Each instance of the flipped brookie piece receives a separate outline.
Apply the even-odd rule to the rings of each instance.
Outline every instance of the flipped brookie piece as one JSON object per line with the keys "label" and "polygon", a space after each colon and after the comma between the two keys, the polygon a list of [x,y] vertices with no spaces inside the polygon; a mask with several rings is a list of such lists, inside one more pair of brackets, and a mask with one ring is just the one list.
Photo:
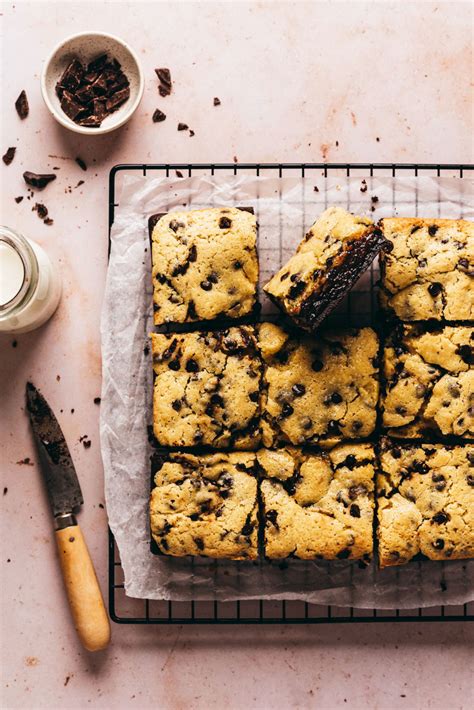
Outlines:
{"label": "flipped brookie piece", "polygon": [[368,218],[354,215],[340,208],[330,207],[318,218],[299,245],[296,253],[272,278],[263,288],[276,305],[301,328],[312,332],[334,308],[369,266],[386,243],[380,230]]}
{"label": "flipped brookie piece", "polygon": [[55,532],[64,582],[74,622],[79,638],[86,649],[90,651],[103,650],[110,642],[110,625],[93,565],[83,536],[73,512],[83,504],[83,499],[81,489],[70,453],[62,431],[56,418],[43,396],[31,383],[27,383],[26,390],[27,406],[38,450],[43,475],[55,522]]}

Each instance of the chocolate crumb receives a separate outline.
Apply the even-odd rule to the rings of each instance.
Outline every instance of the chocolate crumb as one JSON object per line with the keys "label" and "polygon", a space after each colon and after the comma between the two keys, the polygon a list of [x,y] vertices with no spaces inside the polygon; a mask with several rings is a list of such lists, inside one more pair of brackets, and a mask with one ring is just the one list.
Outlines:
{"label": "chocolate crumb", "polygon": [[376,137],[376,141],[379,142],[380,142],[380,138],[378,137]]}
{"label": "chocolate crumb", "polygon": [[5,496],[7,494],[8,490],[7,486],[6,488],[5,486],[3,490],[3,495]]}
{"label": "chocolate crumb", "polygon": [[95,405],[100,405],[101,401],[101,397],[95,397],[93,401]]}
{"label": "chocolate crumb", "polygon": [[315,192],[319,192],[319,188],[316,186],[315,185],[313,189],[314,191]]}
{"label": "chocolate crumb", "polygon": [[219,98],[218,97],[214,97],[213,101],[213,105],[216,106],[220,106],[221,104],[221,102]]}
{"label": "chocolate crumb", "polygon": [[17,465],[25,465],[32,466],[35,464],[31,461],[30,457],[25,457],[25,458],[16,462]]}
{"label": "chocolate crumb", "polygon": [[44,219],[46,218],[48,214],[48,210],[46,206],[44,204],[40,203],[35,203],[34,207],[33,205],[32,211],[36,211],[40,219]]}
{"label": "chocolate crumb", "polygon": [[15,348],[16,348],[18,343],[16,342],[18,341],[14,340],[12,342],[12,347]]}
{"label": "chocolate crumb", "polygon": [[360,191],[364,193],[367,191],[368,187],[365,179],[364,178],[361,182],[361,184]]}
{"label": "chocolate crumb", "polygon": [[104,505],[101,503],[99,503],[98,507],[102,509],[104,509]]}
{"label": "chocolate crumb", "polygon": [[76,156],[75,161],[82,170],[85,171],[87,170],[87,166],[85,162],[82,158]]}
{"label": "chocolate crumb", "polygon": [[23,120],[28,116],[29,112],[29,106],[27,97],[26,92],[22,90],[15,103],[15,107],[17,111],[19,117]]}
{"label": "chocolate crumb", "polygon": [[176,176],[179,178],[183,178],[184,176],[182,172],[178,170],[174,171],[176,172]]}
{"label": "chocolate crumb", "polygon": [[191,128],[189,131],[189,136],[192,137],[196,134],[195,133]]}
{"label": "chocolate crumb", "polygon": [[16,151],[16,147],[9,147],[6,152],[2,157],[3,162],[8,166],[11,164],[15,156]]}
{"label": "chocolate crumb", "polygon": [[374,203],[378,203],[379,201],[379,200],[378,196],[375,195],[371,197],[371,202]]}
{"label": "chocolate crumb", "polygon": [[23,196],[19,196],[14,198],[16,203],[19,204],[22,200],[23,202],[24,197]]}
{"label": "chocolate crumb", "polygon": [[166,120],[166,114],[159,109],[156,109],[153,114],[152,119],[153,123],[162,122]]}
{"label": "chocolate crumb", "polygon": [[47,226],[51,226],[54,222],[50,217],[48,217],[43,220],[43,221]]}
{"label": "chocolate crumb", "polygon": [[68,685],[70,678],[70,676],[66,676],[64,683],[64,687]]}
{"label": "chocolate crumb", "polygon": [[178,131],[184,131],[189,129],[188,125],[184,123],[180,122],[179,121],[177,128]]}
{"label": "chocolate crumb", "polygon": [[29,186],[41,189],[45,188],[49,183],[56,179],[57,176],[54,174],[37,174],[30,171],[26,171],[22,174],[25,181]]}
{"label": "chocolate crumb", "polygon": [[76,189],[82,185],[84,184],[84,180],[79,180],[75,187],[75,189]]}

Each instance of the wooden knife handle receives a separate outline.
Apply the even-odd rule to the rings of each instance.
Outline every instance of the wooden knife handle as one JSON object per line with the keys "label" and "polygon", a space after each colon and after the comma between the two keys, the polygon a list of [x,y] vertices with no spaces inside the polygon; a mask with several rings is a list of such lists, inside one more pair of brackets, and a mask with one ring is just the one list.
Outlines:
{"label": "wooden knife handle", "polygon": [[104,649],[110,642],[110,625],[101,592],[90,555],[79,525],[73,525],[55,531],[63,577],[75,627],[82,643],[88,651],[96,651]]}

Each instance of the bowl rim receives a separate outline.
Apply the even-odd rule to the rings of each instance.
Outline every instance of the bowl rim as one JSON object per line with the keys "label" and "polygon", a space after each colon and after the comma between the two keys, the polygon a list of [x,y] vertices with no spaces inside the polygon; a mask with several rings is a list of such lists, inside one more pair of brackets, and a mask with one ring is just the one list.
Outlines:
{"label": "bowl rim", "polygon": [[[84,31],[69,36],[62,40],[51,50],[44,63],[41,73],[41,90],[43,99],[48,109],[57,122],[69,130],[85,135],[103,135],[117,129],[126,123],[131,117],[136,110],[142,98],[144,91],[144,75],[140,62],[136,53],[126,41],[115,35],[110,33],[98,31]],[[107,38],[113,40],[119,44],[130,54],[136,65],[138,70],[138,90],[135,99],[124,113],[121,119],[112,126],[103,126],[96,128],[81,126],[75,123],[70,119],[63,117],[50,100],[48,91],[46,85],[46,79],[52,61],[56,54],[70,42],[81,37],[98,37]]]}

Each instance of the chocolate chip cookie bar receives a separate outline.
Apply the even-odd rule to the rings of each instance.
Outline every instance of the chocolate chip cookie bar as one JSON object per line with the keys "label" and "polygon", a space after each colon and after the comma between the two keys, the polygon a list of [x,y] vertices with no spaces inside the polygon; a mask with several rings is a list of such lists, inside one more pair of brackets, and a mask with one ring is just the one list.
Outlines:
{"label": "chocolate chip cookie bar", "polygon": [[254,331],[250,326],[240,326],[221,331],[172,334],[151,334],[154,372],[155,376],[153,405],[154,433],[159,444],[174,447],[204,445],[221,448],[251,449],[258,445],[260,438],[259,428],[261,373],[262,367]]}
{"label": "chocolate chip cookie bar", "polygon": [[262,418],[263,445],[269,447],[279,443],[288,443],[300,445],[367,437],[374,431],[376,420],[376,406],[379,392],[378,371],[378,337],[372,329],[368,328],[320,333],[316,336],[290,336],[287,331],[271,323],[262,323],[259,327],[259,344],[264,363]]}
{"label": "chocolate chip cookie bar", "polygon": [[223,453],[199,456],[179,453],[170,454],[155,475],[155,487],[151,493],[150,508],[150,519],[152,535],[161,553],[177,557],[195,555],[239,560],[256,558],[258,529],[257,516],[258,503],[257,496],[257,481],[255,475],[255,455],[251,453]]}
{"label": "chocolate chip cookie bar", "polygon": [[420,553],[431,560],[464,559],[474,557],[474,447],[469,445],[449,446],[428,444],[412,446],[400,446],[385,440],[383,444],[380,460],[380,472],[377,476],[376,490],[377,500],[377,530],[379,561],[381,567],[404,564]]}
{"label": "chocolate chip cookie bar", "polygon": [[381,402],[383,424],[392,437],[417,438],[429,433],[438,435],[474,438],[474,330],[472,326],[445,326],[427,329],[421,324],[401,326],[394,331],[384,351],[385,392]]}
{"label": "chocolate chip cookie bar", "polygon": [[290,447],[273,450],[263,449],[257,452],[259,467],[262,474],[261,493],[263,504],[265,556],[273,560],[290,556],[305,559],[363,559],[370,562],[373,546],[373,525],[375,460],[373,447],[368,444],[352,443],[338,446],[326,453],[310,453]]}
{"label": "chocolate chip cookie bar", "polygon": [[380,221],[385,238],[393,244],[393,250],[382,253],[381,260],[382,278],[381,305],[392,312],[403,321],[419,321],[431,319],[453,321],[474,319],[474,223],[462,220],[403,218],[387,218]]}
{"label": "chocolate chip cookie bar", "polygon": [[296,253],[272,278],[264,287],[264,290],[280,309],[300,327],[308,331],[313,331],[351,288],[359,277],[369,266],[385,243],[382,234],[369,218],[357,216],[336,207],[331,207],[324,212],[312,226],[299,246]]}
{"label": "chocolate chip cookie bar", "polygon": [[240,208],[222,208],[174,212],[150,220],[150,227],[152,243],[152,275],[154,291],[154,321],[156,325],[212,320],[218,317],[237,318],[250,314],[255,304],[258,276],[258,262],[256,248],[256,217],[250,212]]}

